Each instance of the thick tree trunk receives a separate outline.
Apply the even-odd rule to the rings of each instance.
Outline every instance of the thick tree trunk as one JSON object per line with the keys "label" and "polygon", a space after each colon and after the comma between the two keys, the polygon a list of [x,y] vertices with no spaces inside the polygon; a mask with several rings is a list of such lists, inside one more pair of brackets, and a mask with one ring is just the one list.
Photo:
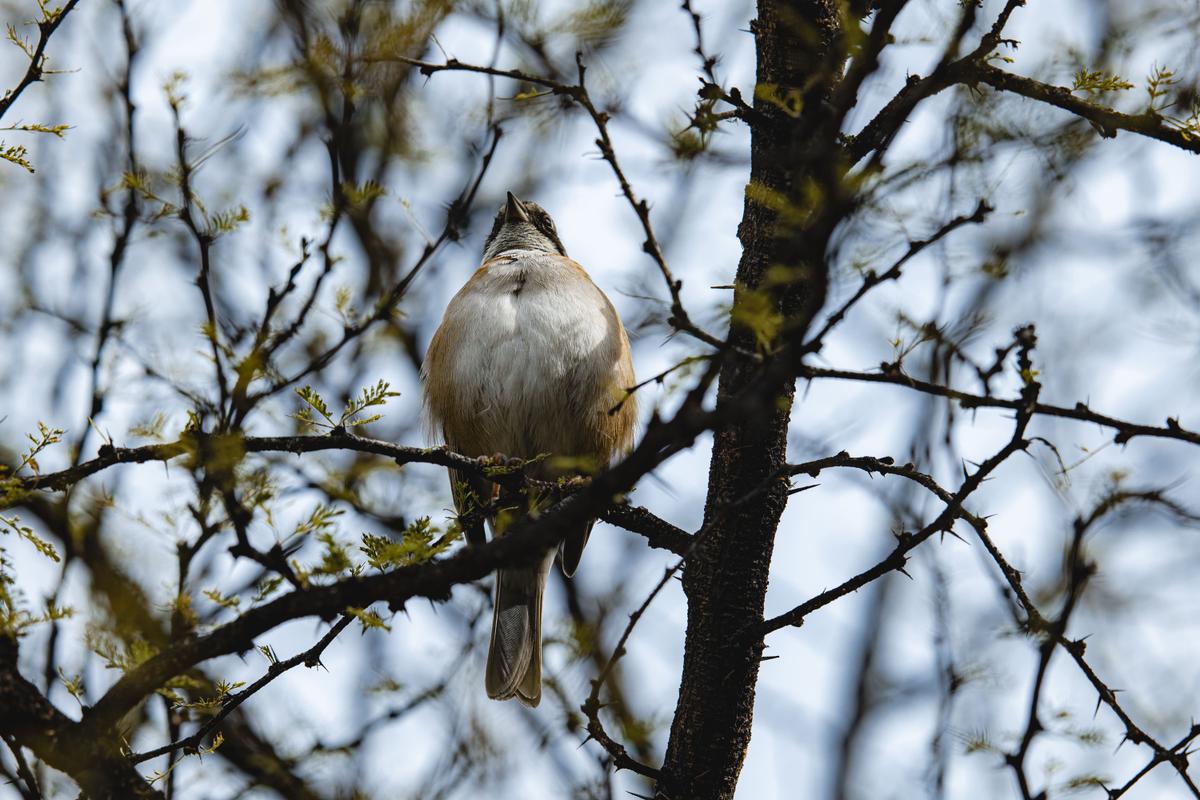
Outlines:
{"label": "thick tree trunk", "polygon": [[[739,415],[743,420],[716,433],[705,516],[707,529],[684,568],[683,584],[688,603],[688,626],[680,692],[658,794],[660,800],[703,800],[732,797],[750,739],[761,642],[745,633],[762,620],[775,532],[787,501],[787,483],[777,476],[786,459],[787,432],[795,380],[763,381],[761,365],[731,357],[720,372],[718,411],[746,389],[756,394],[760,413]],[[744,349],[774,351],[785,341],[801,337],[824,300],[827,279],[824,253],[832,223],[826,199],[837,145],[829,123],[828,90],[841,62],[838,16],[834,0],[758,0],[758,17],[753,23],[758,59],[751,173],[739,235],[744,248],[738,269],[730,342]],[[782,326],[763,325],[773,314],[785,320]],[[763,330],[774,333],[764,349]]]}

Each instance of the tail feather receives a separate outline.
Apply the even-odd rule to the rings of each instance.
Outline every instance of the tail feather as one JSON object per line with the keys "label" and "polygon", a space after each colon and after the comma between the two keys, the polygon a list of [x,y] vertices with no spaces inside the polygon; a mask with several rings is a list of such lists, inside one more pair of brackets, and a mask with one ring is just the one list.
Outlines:
{"label": "tail feather", "polygon": [[595,521],[591,520],[581,527],[568,533],[561,542],[558,549],[558,560],[563,573],[567,577],[573,577],[581,560],[583,550],[587,543]]}
{"label": "tail feather", "polygon": [[547,557],[540,565],[530,568],[500,570],[497,575],[496,598],[485,678],[486,689],[490,698],[502,700],[516,697],[527,706],[538,706],[541,693],[541,631],[542,597],[552,557]]}

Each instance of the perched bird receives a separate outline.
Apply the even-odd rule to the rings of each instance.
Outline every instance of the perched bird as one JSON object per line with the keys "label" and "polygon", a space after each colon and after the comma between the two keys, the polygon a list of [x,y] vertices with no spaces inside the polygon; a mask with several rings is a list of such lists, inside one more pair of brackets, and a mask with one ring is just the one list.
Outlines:
{"label": "perched bird", "polygon": [[[485,242],[482,265],[452,299],[431,342],[422,370],[427,425],[453,450],[468,456],[502,455],[525,459],[551,454],[531,468],[533,476],[547,480],[604,466],[631,445],[636,417],[634,398],[626,392],[635,382],[628,337],[613,305],[578,263],[568,258],[550,215],[534,202],[522,202],[510,192]],[[550,550],[536,566],[498,570],[485,684],[488,695],[495,699],[517,698],[528,706],[537,706],[541,693],[541,634],[542,596],[554,553]],[[486,504],[500,496],[499,487],[483,479],[450,472],[456,507],[461,515],[474,503]],[[577,529],[563,532],[558,550],[560,565],[567,577],[575,573],[593,524],[591,520]],[[500,506],[512,505],[511,515],[528,514],[529,500],[500,498]],[[494,512],[490,520],[494,535],[503,535],[506,524],[497,525]]]}

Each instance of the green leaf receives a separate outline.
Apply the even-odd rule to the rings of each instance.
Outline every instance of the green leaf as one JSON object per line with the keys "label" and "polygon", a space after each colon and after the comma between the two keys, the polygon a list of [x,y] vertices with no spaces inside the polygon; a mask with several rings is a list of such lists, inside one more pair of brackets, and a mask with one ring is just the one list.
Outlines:
{"label": "green leaf", "polygon": [[1171,104],[1161,102],[1169,94],[1171,90],[1179,81],[1174,71],[1166,68],[1155,65],[1151,74],[1147,79],[1147,93],[1149,97],[1149,106],[1152,111],[1161,111]]}
{"label": "green leaf", "polygon": [[37,123],[25,123],[7,126],[0,129],[6,131],[17,131],[49,134],[61,139],[67,130],[71,129],[72,126],[64,124],[48,125]]}
{"label": "green leaf", "polygon": [[360,608],[350,607],[346,609],[346,613],[356,618],[361,624],[363,633],[372,628],[376,628],[390,632],[391,629],[376,612],[367,610]]}
{"label": "green leaf", "polygon": [[731,314],[733,322],[750,330],[754,336],[758,347],[763,350],[769,349],[782,329],[784,319],[770,293],[760,290],[746,289],[739,293]]}
{"label": "green leaf", "polygon": [[1134,84],[1112,73],[1105,72],[1101,70],[1089,71],[1081,67],[1074,75],[1072,91],[1090,94],[1100,94],[1117,91],[1124,91],[1133,88]]}
{"label": "green leaf", "polygon": [[79,675],[69,678],[60,666],[57,672],[61,681],[68,692],[76,701],[82,705],[83,701],[84,691],[82,683],[82,677]]}
{"label": "green leaf", "polygon": [[353,569],[355,565],[351,560],[349,550],[345,545],[338,541],[334,533],[324,531],[317,534],[317,538],[324,546],[320,564],[309,572],[310,575],[327,576],[338,576]]}
{"label": "green leaf", "polygon": [[277,590],[282,584],[283,580],[282,576],[272,576],[259,581],[256,587],[256,592],[251,602],[256,604],[263,601]]}
{"label": "green leaf", "polygon": [[307,519],[297,524],[292,536],[303,536],[310,533],[331,531],[336,527],[335,522],[336,518],[343,515],[345,511],[322,504],[318,504]]}
{"label": "green leaf", "polygon": [[38,537],[31,528],[21,525],[18,517],[7,517],[0,514],[0,532],[12,531],[19,537],[29,542],[42,554],[57,564],[61,560],[52,544]]}
{"label": "green leaf", "polygon": [[[336,426],[325,400],[310,386],[306,385],[294,390],[299,397],[307,404],[307,408],[303,408],[290,416],[308,425],[331,428]],[[315,411],[323,418],[324,422],[315,419],[310,415],[310,410]]]}
{"label": "green leaf", "polygon": [[203,591],[204,596],[214,603],[224,608],[231,610],[235,610],[239,607],[241,600],[235,596],[224,596],[219,590],[215,589],[208,589]]}
{"label": "green leaf", "polygon": [[208,233],[214,237],[233,232],[244,223],[248,222],[250,218],[248,209],[244,205],[240,205],[235,208],[216,213],[208,219]]}
{"label": "green leaf", "polygon": [[444,533],[436,526],[432,524],[429,517],[422,517],[415,521],[404,530],[398,539],[363,532],[359,549],[366,555],[370,566],[381,571],[427,562],[444,552],[461,537],[461,530],[456,526],[452,526]]}
{"label": "green leaf", "polygon": [[356,426],[366,424],[381,418],[378,414],[368,418],[354,420],[355,416],[367,408],[384,406],[389,398],[401,396],[400,394],[389,390],[390,383],[380,379],[375,386],[363,388],[359,396],[350,400],[347,404],[342,414],[339,425],[344,426]]}

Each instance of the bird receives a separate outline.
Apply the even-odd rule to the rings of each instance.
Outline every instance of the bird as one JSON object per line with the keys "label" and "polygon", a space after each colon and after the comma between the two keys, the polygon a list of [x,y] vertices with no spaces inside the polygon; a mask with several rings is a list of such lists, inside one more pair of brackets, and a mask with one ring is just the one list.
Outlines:
{"label": "bird", "polygon": [[[508,193],[483,246],[482,264],[451,300],[430,343],[422,367],[425,420],[431,434],[455,452],[473,457],[502,455],[536,462],[526,468],[529,476],[550,481],[604,467],[631,447],[636,424],[635,379],[628,335],[614,306],[581,265],[568,257],[552,218],[541,206]],[[541,697],[542,595],[556,552],[551,548],[534,566],[498,569],[484,688],[496,700],[514,699],[535,708]],[[531,512],[529,500],[513,496],[485,479],[449,470],[454,504],[461,519],[471,508],[486,507],[493,537],[503,535],[513,519]],[[565,576],[574,576],[595,520],[561,533],[556,557]],[[477,544],[483,540],[482,527],[467,530],[468,543]]]}

